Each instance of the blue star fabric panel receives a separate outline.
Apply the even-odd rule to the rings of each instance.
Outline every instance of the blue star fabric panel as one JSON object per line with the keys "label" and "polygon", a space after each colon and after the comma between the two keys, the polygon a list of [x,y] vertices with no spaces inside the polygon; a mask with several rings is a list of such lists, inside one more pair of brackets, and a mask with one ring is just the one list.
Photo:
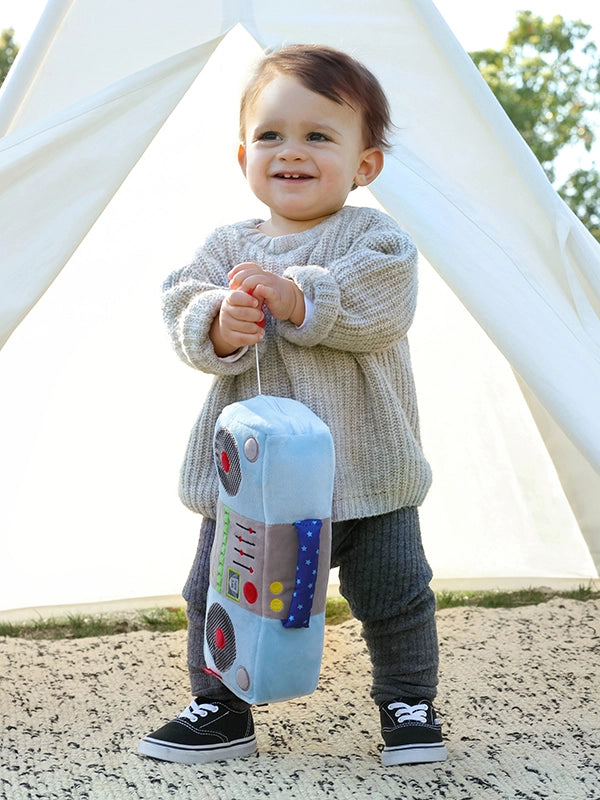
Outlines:
{"label": "blue star fabric panel", "polygon": [[291,601],[287,619],[281,621],[284,628],[308,628],[309,624],[313,601],[318,570],[320,535],[323,520],[317,519],[307,519],[294,522],[298,536],[298,557],[296,569],[296,586]]}

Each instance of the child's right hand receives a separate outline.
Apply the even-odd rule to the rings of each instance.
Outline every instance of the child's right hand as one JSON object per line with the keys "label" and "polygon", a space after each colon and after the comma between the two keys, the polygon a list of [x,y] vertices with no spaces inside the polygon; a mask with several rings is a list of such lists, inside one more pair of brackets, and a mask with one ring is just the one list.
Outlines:
{"label": "child's right hand", "polygon": [[224,357],[233,353],[240,348],[253,345],[262,340],[264,334],[264,330],[260,323],[264,320],[264,314],[259,300],[248,293],[240,290],[231,290],[224,300],[219,311],[212,324],[209,335],[217,356]]}

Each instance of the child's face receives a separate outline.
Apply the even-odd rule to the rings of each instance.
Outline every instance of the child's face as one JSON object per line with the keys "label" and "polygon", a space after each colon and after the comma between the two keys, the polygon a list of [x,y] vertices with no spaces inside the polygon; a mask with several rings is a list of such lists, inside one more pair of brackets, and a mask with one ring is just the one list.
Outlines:
{"label": "child's face", "polygon": [[364,148],[361,114],[345,104],[339,104],[304,87],[296,77],[278,74],[266,86],[246,111],[246,142],[240,146],[239,161],[254,194],[269,207],[272,215],[266,229],[273,235],[300,231],[312,227],[342,207],[353,185],[367,185],[376,177],[383,165],[383,155],[378,148]]}

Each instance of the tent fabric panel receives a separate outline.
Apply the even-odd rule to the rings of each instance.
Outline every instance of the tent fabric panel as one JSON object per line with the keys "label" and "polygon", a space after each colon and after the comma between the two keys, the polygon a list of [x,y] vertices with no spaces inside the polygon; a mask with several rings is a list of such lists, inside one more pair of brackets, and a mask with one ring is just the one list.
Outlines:
{"label": "tent fabric panel", "polygon": [[[71,9],[71,24],[40,32],[38,39],[51,43],[44,53],[20,59],[20,77],[8,83],[28,88],[16,103],[7,88],[0,101],[0,118],[11,117],[8,101],[20,112],[13,133],[1,142],[12,149],[5,176],[19,179],[0,199],[11,221],[12,256],[0,266],[0,298],[8,297],[9,333],[53,279],[191,83],[224,34],[239,19],[263,47],[284,41],[323,41],[353,52],[375,71],[390,94],[396,121],[400,120],[396,147],[373,191],[383,204],[414,236],[421,249],[521,375],[569,438],[579,446],[587,471],[595,472],[600,434],[591,413],[599,395],[596,330],[598,303],[598,247],[553,192],[535,161],[431,3],[405,1],[392,4],[378,0],[372,4],[307,2],[291,9],[265,0],[207,6],[180,0],[176,28],[196,25],[200,8],[214,37],[199,46],[197,33],[173,34],[155,62],[134,33],[140,20],[128,30],[139,56],[116,57],[107,74],[96,50],[90,53],[90,91],[80,84],[76,96],[66,93],[46,107],[45,68],[51,63],[56,86],[67,81],[73,68],[64,45],[77,28],[79,37],[85,29],[81,9],[92,9],[92,0],[52,0],[50,7]],[[560,576],[598,577],[594,565],[562,499],[561,519],[569,530],[554,553],[542,530],[536,533],[538,511],[533,512],[526,554],[514,571]],[[586,532],[589,549],[598,559],[597,509],[583,497],[573,506]],[[158,2],[144,3],[144,19],[156,36],[165,29]],[[121,89],[143,76],[149,79],[140,89],[140,106],[129,110]],[[112,4],[94,4],[94,30],[110,29]],[[36,205],[28,171],[53,190]],[[531,499],[531,491],[515,488],[515,516]],[[72,191],[60,192],[59,172],[80,181]],[[44,223],[39,244],[26,241],[39,218]],[[95,180],[93,196],[84,201],[86,169]],[[68,266],[81,271],[84,249],[85,241]],[[563,481],[570,462],[559,454],[555,463]],[[574,541],[572,558],[561,563],[560,551]],[[374,19],[380,27],[377,38],[364,36]],[[117,141],[125,156],[112,160],[111,148]],[[538,535],[548,550],[536,556],[535,540]],[[54,174],[46,155],[60,154]],[[79,146],[69,152],[69,137],[76,133]],[[103,117],[105,100],[117,113]],[[155,83],[158,89],[159,108],[152,101]],[[503,541],[499,535],[493,544],[501,554]],[[468,140],[468,153],[453,143]],[[10,169],[22,158],[20,176]],[[431,544],[442,555],[444,546],[434,539]],[[110,162],[111,169],[104,174],[98,166]],[[63,241],[57,242],[56,228],[60,225]],[[224,192],[239,191],[233,181]],[[110,382],[111,368],[101,374]],[[493,578],[493,566],[482,570]],[[92,234],[103,230],[101,219]],[[118,377],[127,380],[126,366]],[[193,110],[198,119],[201,100]],[[502,463],[512,463],[509,451]],[[185,202],[175,193],[174,203]],[[41,273],[35,277],[36,259]]]}
{"label": "tent fabric panel", "polygon": [[3,87],[0,105],[0,133],[5,134],[37,123],[59,110],[69,107],[126,78],[201,45],[219,39],[234,26],[235,8],[234,3],[216,0],[208,5],[187,0],[169,0],[169,4],[156,0],[104,0],[100,5],[93,0],[49,0],[31,39],[19,55]]}
{"label": "tent fabric panel", "polygon": [[12,331],[52,282],[105,207],[116,190],[187,90],[220,41],[215,40],[123,79],[116,84],[56,113],[40,124],[16,132],[0,140],[0,215],[8,222],[0,276],[5,290],[0,295],[0,344],[4,343]]}

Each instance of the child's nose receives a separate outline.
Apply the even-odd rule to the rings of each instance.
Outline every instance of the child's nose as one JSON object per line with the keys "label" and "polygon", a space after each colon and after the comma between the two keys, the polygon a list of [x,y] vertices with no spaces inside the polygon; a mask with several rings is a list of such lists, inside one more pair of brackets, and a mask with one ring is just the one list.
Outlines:
{"label": "child's nose", "polygon": [[278,159],[285,161],[300,161],[306,158],[303,148],[299,145],[287,141],[282,148],[278,152]]}

